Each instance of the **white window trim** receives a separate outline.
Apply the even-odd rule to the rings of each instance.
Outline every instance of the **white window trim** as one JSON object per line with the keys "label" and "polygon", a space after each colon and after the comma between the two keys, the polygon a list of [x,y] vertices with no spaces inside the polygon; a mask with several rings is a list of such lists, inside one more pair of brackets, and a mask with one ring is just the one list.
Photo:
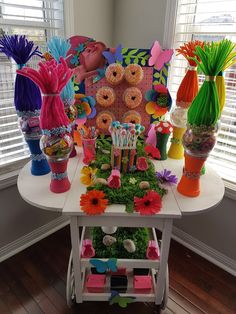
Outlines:
{"label": "white window trim", "polygon": [[[18,175],[23,166],[28,162],[29,162],[29,158],[27,157],[19,162],[18,164],[19,168],[14,167],[14,168],[13,172],[11,169],[11,165],[5,167],[5,170],[3,166],[2,169],[4,169],[4,173],[0,175],[0,190],[4,189],[11,186],[15,185],[17,182]],[[75,33],[74,24],[75,26],[74,20],[75,22],[74,7],[74,0],[65,0],[64,3],[63,7],[64,11],[64,19],[65,37],[67,38],[74,35]],[[0,166],[0,170],[1,172],[1,168]],[[7,172],[8,170],[9,168],[9,172]]]}
{"label": "white window trim", "polygon": [[[165,48],[169,48],[173,47],[175,30],[174,29],[175,24],[176,20],[177,8],[178,4],[178,0],[165,0],[167,1],[165,17],[165,25],[164,29],[163,46]],[[222,179],[224,183],[225,187],[225,196],[231,199],[236,200],[236,186],[226,180]]]}

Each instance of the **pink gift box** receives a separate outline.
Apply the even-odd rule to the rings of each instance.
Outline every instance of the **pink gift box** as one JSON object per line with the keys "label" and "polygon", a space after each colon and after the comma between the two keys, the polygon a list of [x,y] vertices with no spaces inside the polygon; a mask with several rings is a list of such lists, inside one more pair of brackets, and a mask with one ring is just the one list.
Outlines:
{"label": "pink gift box", "polygon": [[91,274],[89,275],[88,276],[86,282],[86,287],[88,291],[89,292],[96,293],[100,293],[104,292],[105,285],[106,281],[106,277],[105,275]]}
{"label": "pink gift box", "polygon": [[148,244],[147,250],[146,253],[146,257],[149,259],[154,260],[159,259],[160,255],[160,252],[158,244],[155,240],[150,240]]}
{"label": "pink gift box", "polygon": [[134,288],[136,293],[150,293],[150,292],[152,288],[152,280],[151,276],[147,275],[149,276],[134,276]]}

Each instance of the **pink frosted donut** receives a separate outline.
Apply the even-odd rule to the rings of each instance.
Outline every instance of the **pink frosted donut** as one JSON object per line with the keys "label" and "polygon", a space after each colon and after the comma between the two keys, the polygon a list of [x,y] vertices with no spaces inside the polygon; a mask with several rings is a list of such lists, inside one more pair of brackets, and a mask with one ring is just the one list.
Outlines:
{"label": "pink frosted donut", "polygon": [[102,130],[108,130],[108,129],[110,125],[115,119],[115,118],[112,112],[106,111],[102,111],[97,115],[96,122],[97,127]]}
{"label": "pink frosted donut", "polygon": [[122,120],[125,124],[126,123],[141,124],[141,116],[138,112],[134,110],[129,110],[131,111],[126,112],[123,117]]}
{"label": "pink frosted donut", "polygon": [[137,107],[141,104],[142,100],[142,94],[140,90],[136,87],[131,87],[126,89],[123,95],[123,98],[125,103],[128,108],[133,109]]}
{"label": "pink frosted donut", "polygon": [[132,85],[136,85],[140,83],[143,79],[144,73],[143,75],[143,70],[141,66],[137,64],[129,64],[125,69],[125,73],[124,75],[127,82]]}
{"label": "pink frosted donut", "polygon": [[113,63],[108,66],[106,70],[105,75],[107,82],[108,82],[112,85],[117,85],[121,83],[123,79],[124,73],[124,69],[122,65],[121,64]]}
{"label": "pink frosted donut", "polygon": [[103,107],[109,107],[114,103],[116,96],[115,98],[115,93],[113,89],[113,88],[105,86],[98,89],[96,95],[96,99],[97,103]]}

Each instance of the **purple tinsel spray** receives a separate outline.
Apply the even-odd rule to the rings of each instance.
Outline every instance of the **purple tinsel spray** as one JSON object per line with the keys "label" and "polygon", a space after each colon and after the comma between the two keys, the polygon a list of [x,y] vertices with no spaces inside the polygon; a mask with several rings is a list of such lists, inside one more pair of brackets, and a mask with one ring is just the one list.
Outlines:
{"label": "purple tinsel spray", "polygon": [[[42,102],[41,97],[40,91],[37,85],[32,81],[28,78],[17,74],[16,76],[15,85],[14,102],[17,113],[20,117],[24,112],[35,112],[36,110],[40,110]],[[41,56],[38,46],[34,48],[34,44],[33,41],[28,41],[25,36],[11,35],[13,36],[4,35],[0,40],[0,52],[5,53],[8,58],[12,58],[16,62],[19,69],[22,69],[30,59],[33,56]]]}

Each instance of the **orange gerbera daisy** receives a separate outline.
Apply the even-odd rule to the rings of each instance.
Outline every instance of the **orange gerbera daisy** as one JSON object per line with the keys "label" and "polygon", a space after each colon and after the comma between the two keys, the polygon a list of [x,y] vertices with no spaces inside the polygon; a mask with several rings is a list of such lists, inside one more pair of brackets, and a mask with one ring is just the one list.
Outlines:
{"label": "orange gerbera daisy", "polygon": [[91,190],[86,193],[81,195],[80,202],[81,210],[83,211],[89,215],[93,215],[102,214],[105,210],[108,204],[108,200],[105,198],[105,194],[103,191],[95,190]]}

